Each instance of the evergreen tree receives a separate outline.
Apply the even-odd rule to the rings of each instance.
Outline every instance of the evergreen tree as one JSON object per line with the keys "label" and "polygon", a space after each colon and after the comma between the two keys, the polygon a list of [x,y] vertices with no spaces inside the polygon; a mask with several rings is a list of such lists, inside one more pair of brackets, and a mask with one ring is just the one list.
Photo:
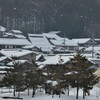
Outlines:
{"label": "evergreen tree", "polygon": [[[67,88],[68,86],[67,76],[66,78],[67,75],[66,74],[68,71],[68,69],[64,66],[61,64],[56,64],[58,65],[53,65],[47,66],[48,68],[49,69],[45,71],[47,74],[46,78],[48,82],[49,79],[51,82],[51,86],[50,87],[53,93],[51,94],[54,94],[54,92],[58,94],[59,94],[59,98],[60,97],[61,89]],[[57,93],[57,92],[58,92],[59,93]]]}
{"label": "evergreen tree", "polygon": [[25,72],[25,82],[26,86],[28,89],[28,96],[29,94],[29,88],[33,88],[32,98],[33,96],[34,98],[36,87],[37,89],[38,85],[43,85],[44,81],[43,75],[41,70],[38,69],[38,65],[36,64],[34,60],[32,60],[33,66],[29,66],[31,67]]}
{"label": "evergreen tree", "polygon": [[[86,57],[83,57],[82,62],[83,60],[83,65],[81,75],[82,79],[81,86],[83,89],[83,97],[84,99],[87,91],[88,95],[90,94],[89,92],[90,88],[91,90],[95,84],[99,82],[99,80],[100,76],[99,78],[98,76],[94,74],[96,70],[96,69],[91,67],[92,63],[87,60]],[[85,84],[84,85],[84,83],[85,83]]]}
{"label": "evergreen tree", "polygon": [[94,71],[95,73],[96,69],[90,67],[94,64],[92,63],[86,59],[87,58],[83,56],[79,53],[76,54],[78,55],[73,56],[75,57],[70,59],[71,61],[72,69],[73,73],[72,76],[72,80],[73,80],[71,84],[72,87],[76,87],[77,88],[77,92],[76,99],[78,99],[78,96],[79,88],[83,88],[83,98],[86,98],[84,96],[84,92],[86,92],[90,89],[92,89],[93,85],[95,85],[99,80],[99,76],[98,78],[95,74],[94,76]]}
{"label": "evergreen tree", "polygon": [[33,64],[33,66],[31,66],[26,70],[25,75],[25,84],[27,89],[28,87],[28,96],[29,94],[29,88],[33,88],[33,91],[32,96],[33,98],[35,94],[35,90],[37,85],[36,81],[37,83],[36,77],[37,79],[37,74],[36,69],[37,71],[37,67],[36,63],[32,60]]}
{"label": "evergreen tree", "polygon": [[24,82],[24,71],[22,65],[23,64],[18,63],[14,63],[14,64],[13,68],[7,69],[7,73],[5,73],[5,77],[2,79],[2,83],[6,86],[13,86],[14,89],[13,94],[15,97],[15,92],[18,91],[19,91],[18,97],[20,97],[20,92],[23,88]]}

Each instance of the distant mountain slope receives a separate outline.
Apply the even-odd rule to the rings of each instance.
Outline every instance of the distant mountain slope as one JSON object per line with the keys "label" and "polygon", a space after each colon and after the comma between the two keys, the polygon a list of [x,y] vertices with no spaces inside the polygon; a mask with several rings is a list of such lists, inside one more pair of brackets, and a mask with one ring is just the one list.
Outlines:
{"label": "distant mountain slope", "polygon": [[54,30],[59,30],[63,32],[61,35],[65,34],[66,36],[71,38],[76,37],[90,37],[94,35],[95,38],[96,36],[100,37],[99,33],[100,31],[100,1],[98,0],[0,0],[0,24],[6,27],[7,27],[8,30],[13,29],[19,29],[25,32],[29,32],[38,33],[46,32]]}

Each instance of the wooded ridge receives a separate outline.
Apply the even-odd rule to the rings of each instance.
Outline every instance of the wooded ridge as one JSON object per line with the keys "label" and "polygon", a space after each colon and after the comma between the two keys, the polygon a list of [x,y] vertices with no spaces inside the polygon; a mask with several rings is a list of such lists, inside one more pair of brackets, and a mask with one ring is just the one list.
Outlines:
{"label": "wooded ridge", "polygon": [[48,32],[50,31],[57,30],[62,31],[62,34],[60,35],[64,36],[64,33],[67,37],[71,38],[80,37],[92,37],[93,33],[95,38],[96,36],[100,37],[99,33],[100,31],[100,12],[99,14],[100,8],[100,1],[98,0],[0,0],[0,25],[1,25],[7,28],[7,30],[15,29],[19,29],[23,31],[25,33],[29,32],[36,33]]}

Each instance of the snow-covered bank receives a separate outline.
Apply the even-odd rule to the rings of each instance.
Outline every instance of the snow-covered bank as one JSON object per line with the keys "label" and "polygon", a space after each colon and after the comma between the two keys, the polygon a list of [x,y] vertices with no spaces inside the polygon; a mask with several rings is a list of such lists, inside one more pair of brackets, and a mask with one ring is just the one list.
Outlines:
{"label": "snow-covered bank", "polygon": [[[76,97],[75,89],[70,89],[70,96],[68,96],[64,94],[61,95],[61,97],[60,99],[58,95],[54,95],[54,98],[52,98],[52,95],[45,94],[42,92],[37,91],[35,96],[33,99],[31,93],[33,92],[31,91],[30,90],[30,94],[28,97],[27,91],[23,92],[21,92],[21,98],[23,98],[23,100],[76,100],[75,95]],[[100,100],[100,88],[96,87],[94,87],[91,91],[91,95],[90,96],[86,96],[85,100]],[[4,89],[3,90],[4,93],[0,93],[0,100],[7,100],[7,99],[3,99],[2,97],[7,96],[13,96],[13,93],[6,93],[8,90]],[[82,97],[82,90],[80,90],[79,93],[79,99],[77,100],[84,100]],[[8,99],[9,100],[19,100],[17,99]],[[17,94],[16,95],[17,97]]]}

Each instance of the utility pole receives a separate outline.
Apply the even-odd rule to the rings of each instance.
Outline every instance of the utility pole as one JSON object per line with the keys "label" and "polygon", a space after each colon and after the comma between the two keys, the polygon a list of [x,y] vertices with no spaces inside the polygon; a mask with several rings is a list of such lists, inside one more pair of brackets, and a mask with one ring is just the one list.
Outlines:
{"label": "utility pole", "polygon": [[[92,41],[92,58],[94,58],[94,43]],[[91,40],[92,39],[94,42],[94,34],[93,32]]]}
{"label": "utility pole", "polygon": [[34,16],[34,35],[36,32],[36,16]]}
{"label": "utility pole", "polygon": [[77,44],[78,44],[77,52],[79,53],[79,40]]}
{"label": "utility pole", "polygon": [[64,52],[65,50],[65,45],[66,41],[65,36],[65,32],[64,34],[64,43],[63,41],[64,47]]}

